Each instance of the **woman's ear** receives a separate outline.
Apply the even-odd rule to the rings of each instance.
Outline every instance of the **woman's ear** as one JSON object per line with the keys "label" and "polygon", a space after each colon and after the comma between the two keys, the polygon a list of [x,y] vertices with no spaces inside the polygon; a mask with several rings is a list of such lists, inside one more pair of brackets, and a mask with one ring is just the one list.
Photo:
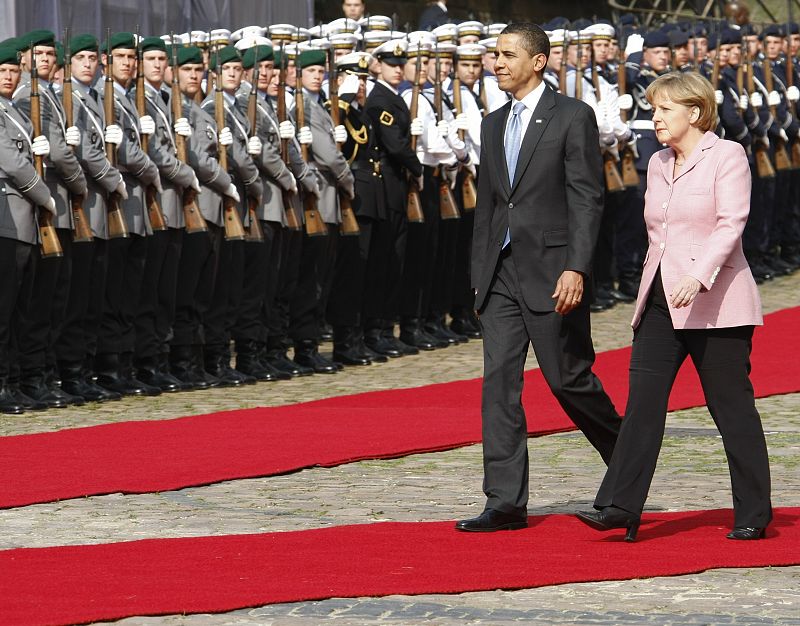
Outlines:
{"label": "woman's ear", "polygon": [[696,123],[699,119],[700,115],[700,111],[699,107],[695,106],[691,108],[689,120],[692,124]]}

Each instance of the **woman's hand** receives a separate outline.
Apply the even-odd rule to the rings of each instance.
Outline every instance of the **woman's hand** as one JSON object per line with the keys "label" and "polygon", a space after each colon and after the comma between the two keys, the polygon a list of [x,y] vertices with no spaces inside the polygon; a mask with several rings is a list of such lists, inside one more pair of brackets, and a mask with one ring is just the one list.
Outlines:
{"label": "woman's hand", "polygon": [[670,304],[675,308],[681,308],[690,305],[694,300],[702,285],[699,280],[687,275],[682,277],[669,296]]}

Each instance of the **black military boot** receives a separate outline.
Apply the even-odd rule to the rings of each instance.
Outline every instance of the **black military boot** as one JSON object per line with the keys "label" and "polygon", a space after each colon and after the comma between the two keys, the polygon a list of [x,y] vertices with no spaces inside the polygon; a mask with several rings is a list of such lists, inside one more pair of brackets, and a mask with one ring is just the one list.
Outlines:
{"label": "black military boot", "polygon": [[278,371],[287,374],[291,377],[306,376],[315,374],[313,368],[303,366],[288,358],[286,351],[283,347],[268,349],[266,358],[268,363]]}
{"label": "black military boot", "polygon": [[294,361],[299,365],[311,368],[315,373],[322,374],[335,374],[338,370],[337,366],[319,353],[316,341],[312,339],[308,339],[295,342],[294,355]]}
{"label": "black military boot", "polygon": [[46,384],[44,375],[39,372],[34,374],[25,374],[21,380],[19,385],[20,391],[33,401],[45,404],[46,408],[65,408],[69,404],[66,399],[61,394],[54,391]]}
{"label": "black military boot", "polygon": [[145,385],[156,388],[162,392],[170,393],[182,390],[182,383],[173,377],[167,377],[161,371],[159,366],[158,357],[143,357],[136,361],[135,377]]}
{"label": "black military boot", "polygon": [[262,342],[258,342],[257,345],[256,358],[263,369],[273,376],[273,380],[290,380],[293,376],[287,372],[278,370],[270,361],[266,344]]}
{"label": "black military boot", "polygon": [[144,390],[143,395],[150,396],[159,396],[162,392],[159,386],[155,385],[151,385],[140,380],[136,375],[133,364],[133,352],[125,352],[120,355],[120,376],[130,388],[140,388]]}
{"label": "black military boot", "polygon": [[122,399],[122,395],[116,392],[106,390],[100,387],[93,382],[89,370],[79,363],[68,363],[62,362],[58,364],[61,380],[61,389],[71,396],[77,396],[88,402],[102,402]]}
{"label": "black military boot", "polygon": [[7,382],[7,378],[3,377],[0,380],[0,413],[7,414],[20,414],[24,413],[24,407],[15,397]]}
{"label": "black military boot", "polygon": [[205,370],[209,375],[218,379],[220,387],[236,387],[255,382],[255,378],[247,376],[230,367],[230,357],[226,350],[213,348],[208,348],[204,358]]}
{"label": "black military boot", "polygon": [[361,366],[371,364],[371,359],[362,354],[359,348],[359,336],[358,329],[354,327],[342,326],[335,326],[334,334],[333,360],[347,366]]}
{"label": "black military boot", "polygon": [[451,330],[445,325],[443,316],[438,316],[427,319],[424,324],[423,330],[434,338],[445,342],[450,345],[468,342],[468,337],[456,333]]}
{"label": "black military boot", "polygon": [[236,341],[236,363],[235,370],[252,377],[259,381],[273,381],[279,379],[273,373],[265,368],[259,358],[259,347],[256,341]]}
{"label": "black military boot", "polygon": [[169,366],[169,372],[174,378],[180,382],[182,388],[187,389],[206,389],[211,386],[202,376],[198,375],[194,358],[194,347],[190,345],[184,345],[176,346],[171,346],[168,358]]}
{"label": "black military boot", "polygon": [[420,350],[430,351],[437,348],[446,347],[448,343],[435,338],[424,331],[419,319],[415,318],[403,318],[401,324],[400,341],[404,344]]}
{"label": "black military boot", "polygon": [[121,371],[120,354],[116,353],[100,353],[95,356],[94,367],[98,386],[106,390],[126,396],[142,396],[146,395],[146,391],[144,387],[141,383],[137,384],[140,381],[127,380],[123,375]]}

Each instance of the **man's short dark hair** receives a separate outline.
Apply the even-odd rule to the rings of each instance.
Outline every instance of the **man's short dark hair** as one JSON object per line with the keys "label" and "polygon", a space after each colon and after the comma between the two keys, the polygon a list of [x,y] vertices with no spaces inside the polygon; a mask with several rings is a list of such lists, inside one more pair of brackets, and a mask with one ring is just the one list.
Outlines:
{"label": "man's short dark hair", "polygon": [[550,53],[550,44],[548,36],[542,28],[535,24],[527,22],[520,22],[510,24],[504,28],[500,35],[507,34],[513,34],[520,35],[521,45],[529,54],[532,57],[538,54],[543,54],[548,58]]}

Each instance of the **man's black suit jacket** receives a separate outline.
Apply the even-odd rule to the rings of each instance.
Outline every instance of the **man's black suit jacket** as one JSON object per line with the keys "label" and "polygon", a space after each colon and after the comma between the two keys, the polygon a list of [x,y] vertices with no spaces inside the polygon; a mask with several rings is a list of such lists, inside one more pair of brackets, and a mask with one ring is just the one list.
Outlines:
{"label": "man's black suit jacket", "polygon": [[484,118],[481,131],[481,170],[478,183],[478,198],[475,217],[471,273],[472,286],[476,291],[476,310],[481,311],[487,296],[507,229],[510,225],[512,257],[515,263],[525,304],[533,311],[553,311],[555,303],[551,297],[562,271],[573,270],[589,276],[603,209],[603,173],[595,113],[587,104],[545,89],[532,116],[520,148],[513,185],[508,180],[504,143],[505,124],[511,107],[511,102]]}
{"label": "man's black suit jacket", "polygon": [[420,16],[419,25],[419,30],[432,30],[437,27],[450,22],[448,13],[439,6],[434,4],[425,9]]}

